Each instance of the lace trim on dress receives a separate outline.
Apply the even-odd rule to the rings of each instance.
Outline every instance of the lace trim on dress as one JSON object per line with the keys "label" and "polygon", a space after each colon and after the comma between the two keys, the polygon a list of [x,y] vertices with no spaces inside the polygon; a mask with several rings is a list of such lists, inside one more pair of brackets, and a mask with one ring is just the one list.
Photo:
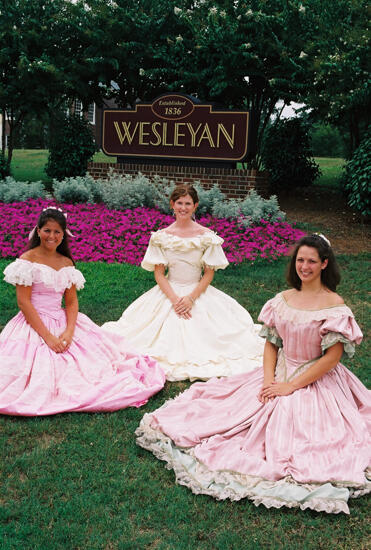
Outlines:
{"label": "lace trim on dress", "polygon": [[225,241],[212,231],[207,231],[202,234],[192,237],[181,237],[168,233],[164,230],[160,230],[152,233],[150,241],[150,244],[173,250],[184,251],[197,248],[206,248],[212,245],[220,245]]}
{"label": "lace trim on dress", "polygon": [[230,471],[211,471],[194,456],[193,448],[187,449],[178,447],[159,429],[152,427],[152,416],[146,413],[136,431],[138,445],[150,451],[158,458],[166,462],[166,468],[174,470],[177,482],[188,487],[196,494],[207,494],[219,500],[227,499],[238,500],[248,497],[256,506],[262,504],[268,508],[293,507],[298,507],[303,510],[308,508],[318,511],[330,513],[349,513],[347,502],[349,496],[354,498],[371,491],[371,485],[365,478],[365,483],[362,487],[355,484],[350,487],[345,482],[335,483],[312,483],[302,484],[298,483],[290,476],[278,481],[272,481],[257,477]]}
{"label": "lace trim on dress", "polygon": [[281,338],[278,333],[277,329],[274,327],[268,327],[267,325],[263,325],[259,333],[259,336],[266,339],[273,344],[278,347],[281,348],[283,347],[283,343]]}
{"label": "lace trim on dress", "polygon": [[7,266],[4,271],[4,280],[13,285],[32,286],[33,283],[43,283],[46,287],[51,288],[57,292],[62,292],[66,289],[75,284],[78,291],[84,287],[85,279],[81,272],[73,266],[66,266],[58,271],[46,265],[22,259],[17,259]]}
{"label": "lace trim on dress", "polygon": [[355,345],[341,334],[342,333],[336,332],[329,332],[323,336],[321,343],[322,353],[324,354],[325,351],[336,343],[340,342],[344,344],[344,350],[342,358],[347,357],[350,359],[354,357],[355,351]]}

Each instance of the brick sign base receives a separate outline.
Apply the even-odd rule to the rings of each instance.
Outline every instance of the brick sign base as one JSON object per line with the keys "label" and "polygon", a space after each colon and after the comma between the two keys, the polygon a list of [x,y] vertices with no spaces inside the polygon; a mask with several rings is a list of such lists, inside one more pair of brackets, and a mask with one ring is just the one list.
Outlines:
{"label": "brick sign base", "polygon": [[211,188],[214,184],[218,184],[219,187],[224,194],[231,198],[243,198],[250,190],[254,189],[261,195],[265,197],[268,195],[268,172],[258,172],[254,170],[243,170],[209,167],[182,166],[141,164],[109,163],[98,163],[92,162],[88,164],[88,172],[94,179],[107,178],[108,169],[113,169],[115,173],[120,173],[126,175],[135,175],[141,173],[150,179],[156,175],[162,178],[174,181],[176,184],[200,182],[205,189]]}

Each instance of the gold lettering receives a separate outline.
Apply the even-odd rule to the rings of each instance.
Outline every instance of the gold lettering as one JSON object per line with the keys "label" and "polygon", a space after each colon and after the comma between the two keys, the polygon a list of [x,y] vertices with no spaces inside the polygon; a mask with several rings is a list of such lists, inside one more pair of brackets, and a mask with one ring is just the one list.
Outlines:
{"label": "gold lettering", "polygon": [[172,143],[168,143],[166,142],[167,136],[167,122],[163,123],[162,141],[162,145],[165,146],[170,146],[174,145]]}
{"label": "gold lettering", "polygon": [[159,146],[161,143],[161,136],[158,132],[156,128],[156,126],[161,126],[161,123],[157,121],[157,122],[152,123],[152,124],[151,128],[157,139],[157,141],[156,142],[150,141],[150,144],[153,146]]}
{"label": "gold lettering", "polygon": [[135,135],[137,128],[139,123],[137,121],[133,132],[131,136],[130,134],[130,130],[131,122],[127,123],[128,122],[122,122],[122,126],[124,131],[124,135],[122,135],[118,122],[114,122],[114,125],[120,141],[121,146],[122,145],[126,138],[129,144],[131,144]]}
{"label": "gold lettering", "polygon": [[197,128],[196,131],[194,131],[191,123],[186,123],[187,127],[189,130],[191,134],[191,147],[195,147],[195,144],[196,136],[202,124],[200,123]]}
{"label": "gold lettering", "polygon": [[217,138],[217,147],[221,146],[220,145],[220,133],[221,131],[231,148],[233,149],[234,145],[235,128],[235,124],[233,122],[232,129],[232,135],[229,135],[226,129],[222,123],[218,123]]}
{"label": "gold lettering", "polygon": [[185,144],[183,143],[179,143],[179,137],[183,137],[186,135],[183,133],[179,132],[179,127],[181,126],[185,126],[185,123],[175,123],[174,134],[174,146],[185,146]]}
{"label": "gold lettering", "polygon": [[203,139],[207,139],[208,140],[211,147],[214,148],[215,146],[209,127],[207,123],[205,123],[204,128],[197,144],[197,147],[199,147],[201,142]]}
{"label": "gold lettering", "polygon": [[147,126],[150,125],[150,122],[140,122],[139,133],[139,145],[149,145],[149,143],[148,142],[144,142],[144,136],[148,136],[149,134],[149,133],[144,131],[144,126],[147,125]]}

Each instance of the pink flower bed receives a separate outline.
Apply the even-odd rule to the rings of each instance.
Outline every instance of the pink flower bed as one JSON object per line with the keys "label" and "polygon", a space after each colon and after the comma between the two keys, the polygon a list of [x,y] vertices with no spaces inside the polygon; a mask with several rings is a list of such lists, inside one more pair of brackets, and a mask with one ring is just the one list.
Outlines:
{"label": "pink flower bed", "polygon": [[[139,265],[146,249],[151,231],[155,231],[172,223],[174,219],[153,209],[144,208],[122,211],[110,210],[105,205],[89,204],[59,204],[68,215],[68,226],[75,238],[71,239],[71,248],[75,261],[98,261],[126,263]],[[272,223],[262,220],[260,224],[247,229],[236,220],[219,219],[206,216],[198,220],[201,224],[217,232],[224,240],[223,248],[230,263],[239,263],[245,260],[253,261],[258,258],[266,258],[271,260],[286,254],[290,246],[305,234],[300,230],[296,229],[286,222],[282,221]],[[38,199],[29,201],[6,204],[0,202],[0,257],[10,258],[19,256],[25,249],[29,232],[34,226],[41,210],[50,205],[56,205],[55,201]]]}

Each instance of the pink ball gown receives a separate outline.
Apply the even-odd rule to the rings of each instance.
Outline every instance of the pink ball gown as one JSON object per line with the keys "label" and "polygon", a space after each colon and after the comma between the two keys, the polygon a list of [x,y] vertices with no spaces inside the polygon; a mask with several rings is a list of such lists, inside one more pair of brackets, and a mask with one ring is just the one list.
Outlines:
{"label": "pink ball gown", "polygon": [[[370,450],[371,415],[371,394],[355,375],[340,363],[315,382],[287,396],[278,397],[264,405],[256,398],[263,384],[263,368],[258,368],[251,372],[222,379],[213,379],[193,384],[189,389],[151,414],[146,414],[137,430],[138,444],[151,451],[175,471],[177,482],[187,486],[195,493],[203,493],[216,498],[238,500],[247,496],[256,505],[263,504],[267,507],[299,507],[334,513],[349,512],[347,502],[349,497],[356,497],[371,491]],[[353,355],[355,343],[360,343],[362,335],[350,309],[344,305],[310,311],[293,308],[287,304],[282,294],[278,294],[263,307],[259,320],[263,322],[262,335],[280,348],[275,374],[275,380],[289,381],[309,367],[330,346],[343,341],[345,354]]]}
{"label": "pink ball gown", "polygon": [[[29,416],[48,415],[64,412],[77,412],[112,411],[131,406],[139,407],[163,387],[165,380],[164,373],[153,359],[128,350],[123,338],[105,332],[82,313],[78,314],[73,340],[68,350],[63,353],[54,353],[26,320],[20,311],[5,327],[0,335],[0,414]],[[32,302],[44,324],[51,333],[57,336],[61,334],[66,326],[65,310],[60,306],[65,289],[75,285],[78,290],[84,286],[85,278],[75,267],[65,267],[57,271],[46,265],[18,259],[4,269],[5,279],[9,283],[32,287]]]}

